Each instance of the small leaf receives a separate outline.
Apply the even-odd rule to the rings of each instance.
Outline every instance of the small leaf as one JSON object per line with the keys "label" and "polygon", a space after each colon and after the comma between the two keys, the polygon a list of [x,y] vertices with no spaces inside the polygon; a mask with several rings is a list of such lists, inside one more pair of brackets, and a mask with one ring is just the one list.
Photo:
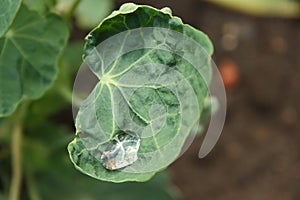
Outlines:
{"label": "small leaf", "polygon": [[[81,0],[77,6],[75,11],[74,13],[74,17],[76,20],[76,24],[81,28],[86,29],[90,29],[96,26],[101,20],[111,12],[114,6],[114,1],[112,0]],[[60,13],[66,13],[70,10],[73,5],[74,1],[72,0],[57,0],[57,3],[55,7],[55,10]]]}
{"label": "small leaf", "polygon": [[12,23],[19,9],[21,4],[21,0],[1,0],[0,7],[0,37],[6,32]]}
{"label": "small leaf", "polygon": [[22,6],[12,26],[3,38],[0,38],[0,86],[0,117],[9,115],[15,110],[17,105],[25,98],[32,99],[36,99],[42,96],[45,91],[52,85],[57,73],[56,65],[57,65],[58,58],[65,44],[68,37],[68,29],[66,25],[59,16],[52,14],[42,17],[34,11],[30,11],[24,6]]}
{"label": "small leaf", "polygon": [[79,26],[80,27],[89,29],[95,27],[105,16],[109,14],[113,8],[114,4],[114,0],[100,0],[102,1],[96,0],[82,0],[79,5],[76,11],[75,10],[76,20]]}
{"label": "small leaf", "polygon": [[28,10],[33,10],[38,12],[39,13],[43,15],[44,14],[48,11],[48,6],[50,1],[48,0],[23,0],[23,3],[30,9]]}
{"label": "small leaf", "polygon": [[[182,23],[180,18],[172,16],[170,9],[166,8],[159,10],[149,6],[141,6],[130,3],[122,5],[119,11],[115,11],[103,21],[87,36],[84,55],[85,62],[99,80],[94,89],[81,106],[76,119],[76,132],[78,136],[68,147],[71,159],[77,169],[97,179],[114,182],[135,181],[147,181],[156,173],[164,169],[178,157],[185,142],[190,133],[199,122],[207,94],[207,87],[211,78],[210,56],[213,51],[212,44],[206,35],[190,26]],[[112,142],[119,133],[131,131],[140,137],[140,143],[138,151],[138,159],[134,162],[129,162],[124,168],[112,171],[105,168],[101,156],[106,150],[106,144]],[[123,155],[127,155],[126,148],[123,148]],[[135,144],[129,151],[135,150]],[[121,158],[117,156],[111,160]]]}
{"label": "small leaf", "polygon": [[155,199],[162,200],[175,200],[177,195],[175,190],[171,191],[167,189],[171,186],[169,178],[165,176],[168,174],[159,174],[152,180],[146,183],[125,183],[119,184],[107,183],[99,181],[94,180],[87,177],[84,177],[79,174],[72,171],[71,176],[66,176],[66,174],[58,174],[53,172],[47,174],[45,173],[40,175],[37,180],[38,188],[41,197],[45,200],[70,200],[68,199],[77,200],[89,199],[118,200],[151,200]]}

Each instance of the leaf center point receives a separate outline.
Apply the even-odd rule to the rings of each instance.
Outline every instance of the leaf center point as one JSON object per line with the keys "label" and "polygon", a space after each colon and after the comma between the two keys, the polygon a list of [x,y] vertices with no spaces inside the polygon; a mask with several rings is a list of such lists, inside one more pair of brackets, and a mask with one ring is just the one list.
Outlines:
{"label": "leaf center point", "polygon": [[12,38],[14,34],[14,33],[11,29],[9,30],[8,30],[6,34],[6,38]]}
{"label": "leaf center point", "polygon": [[100,83],[105,84],[115,84],[115,83],[111,76],[110,76],[106,74],[105,74],[101,77],[100,82]]}

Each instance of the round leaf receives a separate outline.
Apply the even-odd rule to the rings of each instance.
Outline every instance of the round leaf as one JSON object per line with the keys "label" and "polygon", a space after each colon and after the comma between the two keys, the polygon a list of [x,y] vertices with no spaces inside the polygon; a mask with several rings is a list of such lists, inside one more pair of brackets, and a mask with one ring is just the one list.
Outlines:
{"label": "round leaf", "polygon": [[37,12],[28,10],[25,6],[22,6],[14,22],[9,30],[2,39],[0,38],[0,95],[0,117],[10,115],[15,109],[22,99],[26,98],[31,99],[39,98],[52,84],[56,76],[57,72],[56,66],[57,64],[58,58],[65,44],[68,37],[68,29],[66,25],[60,17],[51,13],[45,17],[41,17]]}
{"label": "round leaf", "polygon": [[[84,102],[80,109],[76,119],[76,132],[79,137],[69,144],[68,150],[72,161],[79,170],[97,179],[114,182],[135,181],[145,181],[151,178],[155,173],[164,169],[178,157],[187,138],[198,123],[202,112],[211,76],[210,56],[213,50],[212,44],[206,35],[188,25],[182,23],[180,19],[171,15],[170,9],[166,8],[158,10],[149,6],[140,6],[131,3],[122,5],[119,11],[115,11],[103,21],[87,36],[84,56],[85,62],[97,77],[99,81],[89,96]],[[141,138],[138,154],[138,159],[131,165],[119,170],[110,171],[104,168],[101,162],[101,155],[110,144],[113,138],[121,132],[134,132]],[[134,150],[135,146],[122,148]],[[123,163],[119,161],[111,163]]]}

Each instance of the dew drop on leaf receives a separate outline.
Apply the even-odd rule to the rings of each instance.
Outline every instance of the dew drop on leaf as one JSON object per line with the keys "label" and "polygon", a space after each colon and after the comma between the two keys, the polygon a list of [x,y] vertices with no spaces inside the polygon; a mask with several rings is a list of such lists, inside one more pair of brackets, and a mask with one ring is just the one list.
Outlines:
{"label": "dew drop on leaf", "polygon": [[118,134],[110,141],[107,144],[106,150],[102,153],[101,157],[101,161],[104,167],[109,170],[114,170],[118,169],[123,168],[134,163],[138,158],[137,154],[140,144],[140,140],[139,136],[135,133],[130,131],[126,131]]}

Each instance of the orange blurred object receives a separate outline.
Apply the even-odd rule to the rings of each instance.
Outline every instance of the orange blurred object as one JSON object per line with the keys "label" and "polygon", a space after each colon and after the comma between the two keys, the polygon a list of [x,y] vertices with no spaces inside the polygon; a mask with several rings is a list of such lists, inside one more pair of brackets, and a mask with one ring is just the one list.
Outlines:
{"label": "orange blurred object", "polygon": [[219,64],[219,67],[220,73],[222,77],[224,83],[225,89],[230,90],[228,89],[233,89],[238,85],[239,79],[239,70],[236,63],[232,59],[228,58],[225,58],[227,59],[223,59]]}

